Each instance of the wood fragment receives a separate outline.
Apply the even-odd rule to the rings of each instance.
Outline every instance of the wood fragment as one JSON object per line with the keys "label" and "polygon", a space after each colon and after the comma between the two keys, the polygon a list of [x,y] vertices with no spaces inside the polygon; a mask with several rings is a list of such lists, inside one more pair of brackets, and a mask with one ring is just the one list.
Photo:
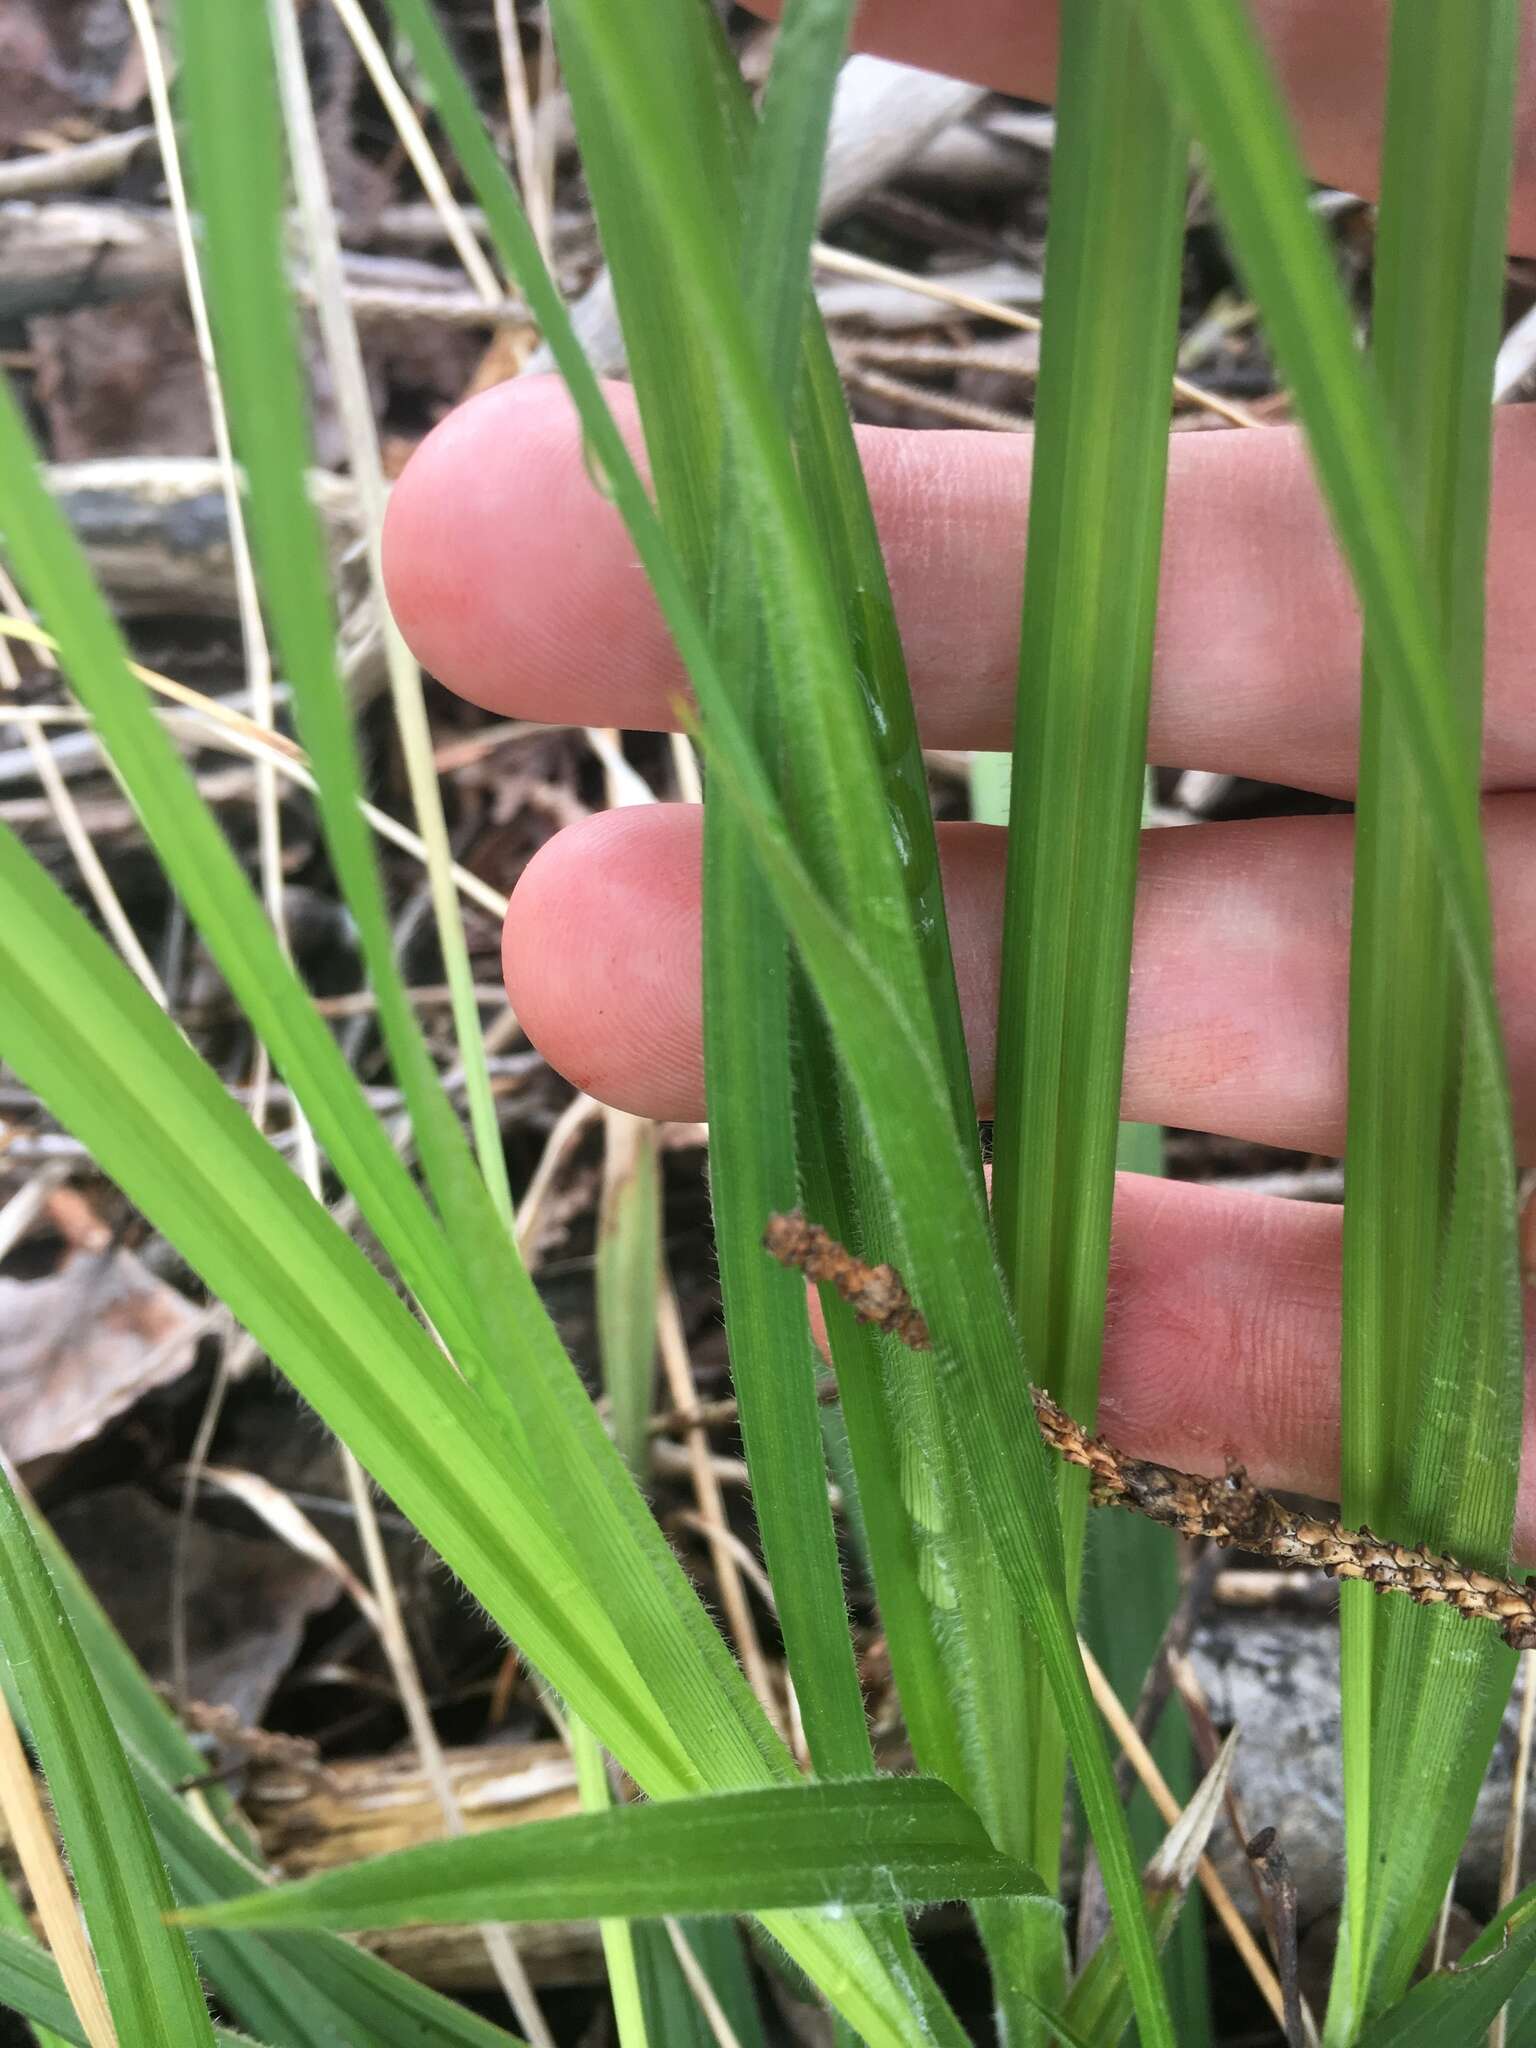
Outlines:
{"label": "wood fragment", "polygon": [[[1536,1581],[1519,1581],[1483,1571],[1420,1545],[1408,1545],[1291,1508],[1250,1482],[1241,1466],[1233,1464],[1218,1478],[1199,1476],[1129,1456],[1078,1423],[1045,1391],[1031,1385],[1030,1393],[1043,1439],[1063,1460],[1088,1471],[1093,1504],[1126,1507],[1189,1538],[1203,1537],[1220,1546],[1242,1549],[1288,1566],[1319,1570],[1328,1577],[1364,1581],[1380,1592],[1398,1592],[1422,1605],[1444,1605],[1468,1619],[1493,1621],[1506,1643],[1514,1650],[1536,1649]],[[894,1267],[862,1262],[821,1228],[796,1212],[772,1217],[764,1236],[764,1247],[783,1263],[836,1290],[859,1317],[918,1350],[931,1348],[929,1328]]]}

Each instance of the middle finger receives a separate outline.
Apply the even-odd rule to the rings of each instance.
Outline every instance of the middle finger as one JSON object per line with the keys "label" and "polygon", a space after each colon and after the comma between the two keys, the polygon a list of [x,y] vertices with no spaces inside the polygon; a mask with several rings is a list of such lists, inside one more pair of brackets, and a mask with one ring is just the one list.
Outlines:
{"label": "middle finger", "polygon": [[[1343,816],[1311,816],[1145,832],[1141,852],[1123,1103],[1125,1117],[1310,1152],[1336,1154],[1343,1149],[1353,820]],[[512,1004],[534,1042],[569,1079],[606,1101],[651,1117],[688,1120],[704,1115],[700,977],[700,813],[682,804],[606,812],[561,833],[532,860],[513,898],[503,955]],[[1497,965],[1522,1157],[1536,1157],[1536,795],[1491,798],[1484,808],[1497,930]],[[1005,841],[998,828],[953,824],[939,828],[947,904],[979,1106],[987,1113],[992,1101]]]}

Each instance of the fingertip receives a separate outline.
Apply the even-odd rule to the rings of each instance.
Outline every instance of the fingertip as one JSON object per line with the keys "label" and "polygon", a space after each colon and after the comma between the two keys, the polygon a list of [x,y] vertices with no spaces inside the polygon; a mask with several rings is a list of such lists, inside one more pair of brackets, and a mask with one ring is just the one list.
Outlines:
{"label": "fingertip", "polygon": [[503,971],[512,1007],[532,1042],[564,1077],[607,1103],[660,1120],[693,1120],[703,1115],[699,923],[700,817],[693,807],[672,805],[603,812],[557,834],[532,858],[514,892],[503,934]]}
{"label": "fingertip", "polygon": [[[458,406],[419,446],[392,490],[381,540],[385,584],[395,622],[422,666],[454,691],[495,712],[560,722],[594,722],[589,697],[607,700],[645,683],[645,664],[655,667],[655,635],[618,630],[626,613],[632,617],[633,560],[621,524],[582,461],[581,430],[572,404],[559,378],[531,376],[493,387]],[[633,417],[620,398],[621,418]]]}

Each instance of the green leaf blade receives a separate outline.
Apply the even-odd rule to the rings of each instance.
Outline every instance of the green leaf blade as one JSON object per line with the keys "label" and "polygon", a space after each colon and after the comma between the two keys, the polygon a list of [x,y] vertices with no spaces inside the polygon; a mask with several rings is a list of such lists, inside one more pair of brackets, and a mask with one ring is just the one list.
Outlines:
{"label": "green leaf blade", "polygon": [[[1064,13],[1012,768],[993,1143],[993,1221],[1026,1353],[1070,1412],[1093,1423],[1100,1368],[1139,839],[1181,263],[1187,144],[1124,0],[1090,0]],[[1052,1871],[1059,1860],[1066,1770],[1060,1728],[1037,1675],[1033,1709],[1031,1854]],[[1069,1586],[1077,1586],[1088,1492],[1081,1474],[1063,1470],[1057,1477]]]}
{"label": "green leaf blade", "polygon": [[631,1805],[421,1846],[187,1916],[219,1926],[385,1927],[417,1921],[459,1923],[758,1912],[795,1907],[899,1906],[930,1899],[1039,1891],[1038,1877],[994,1849],[976,1817],[948,1788],[933,1780],[884,1778],[846,1784],[810,1783],[648,1805]]}
{"label": "green leaf blade", "polygon": [[63,1834],[114,2025],[122,2039],[166,2044],[164,2048],[196,2048],[213,2040],[213,2030],[186,1938],[163,1923],[174,1898],[124,1753],[15,1493],[0,1473],[0,1635],[8,1694],[16,1698]]}

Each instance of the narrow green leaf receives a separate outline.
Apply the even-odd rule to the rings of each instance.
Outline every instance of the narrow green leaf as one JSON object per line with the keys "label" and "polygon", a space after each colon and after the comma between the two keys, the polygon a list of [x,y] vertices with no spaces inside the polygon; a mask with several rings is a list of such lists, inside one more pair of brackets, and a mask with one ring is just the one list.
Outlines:
{"label": "narrow green leaf", "polygon": [[[359,1948],[327,1934],[220,1937],[204,1933],[194,1943],[199,1962],[224,2003],[256,2034],[285,2048],[350,2048],[359,2039],[376,2040],[382,2048],[508,2048],[514,2037]],[[198,1814],[172,1787],[204,1772],[206,1763],[130,1654],[45,1521],[33,1522],[35,1538],[110,1716],[124,1744],[177,1899],[186,1903],[244,1894],[261,1873],[256,1849],[221,1787],[204,1786]],[[210,1812],[224,1826],[225,1840],[207,1823]]]}
{"label": "narrow green leaf", "polygon": [[[1484,1386],[1431,1440],[1412,1480],[1409,1517],[1437,1510],[1468,1535],[1467,1554],[1498,1562],[1515,1458],[1481,1455],[1456,1501],[1450,1500],[1462,1420],[1512,1399],[1519,1378],[1518,1287],[1511,1235],[1501,1215],[1515,1185],[1507,1086],[1490,969],[1490,926],[1479,817],[1470,796],[1466,707],[1448,681],[1442,583],[1424,553],[1425,529],[1409,515],[1412,466],[1390,422],[1380,389],[1354,349],[1349,318],[1318,224],[1306,206],[1302,172],[1274,84],[1247,15],[1231,0],[1139,0],[1167,79],[1189,106],[1231,238],[1287,378],[1361,603],[1375,688],[1388,709],[1440,885],[1458,976],[1466,1037],[1454,1171],[1459,1190],[1447,1228],[1444,1275],[1428,1348],[1467,1362]],[[1351,2040],[1359,2024],[1368,1955],[1357,1882],[1330,2022],[1331,2039]],[[1417,1952],[1401,1902],[1394,1910],[1394,1974]],[[1350,1845],[1359,1877],[1359,1728],[1351,1732],[1356,1817]],[[1349,1672],[1357,1712],[1364,1680],[1358,1656]],[[1462,528],[1455,546],[1481,548],[1481,531]],[[1384,1632],[1400,1626],[1384,1613],[1376,1623]],[[1497,33],[1487,9],[1477,30]]]}
{"label": "narrow green leaf", "polygon": [[[622,1918],[602,1919],[599,1929],[620,2048],[648,2048],[648,2036],[632,1926]],[[583,1808],[590,1812],[605,1812],[612,1803],[605,1758],[599,1745],[578,1718],[569,1718],[570,1743]]]}
{"label": "narrow green leaf", "polygon": [[[746,487],[729,494],[714,577],[713,640],[719,668],[734,679],[760,758],[774,760],[783,741],[795,815],[813,845],[842,816],[824,874],[895,953],[914,1008],[936,1015],[957,1118],[975,1133],[963,1039],[948,957],[926,784],[879,555],[839,390],[813,322],[800,394],[801,473],[819,479],[809,498],[823,550],[850,594],[851,662],[837,698],[795,687],[804,660],[764,626]],[[901,1240],[886,1191],[818,1031],[802,1017],[785,1031],[783,945],[737,820],[716,803],[706,819],[706,1044],[715,1150],[715,1208],[729,1329],[737,1331],[736,1372],[766,1554],[777,1585],[812,1599],[813,1580],[777,1540],[780,1527],[801,1547],[810,1524],[798,1499],[813,1468],[808,1441],[779,1457],[756,1422],[773,1407],[784,1425],[784,1356],[796,1357],[793,1340],[762,1342],[780,1276],[762,1273],[755,1242],[768,1212],[786,1206],[795,1183],[787,1107],[786,1044],[792,1038],[801,1057],[801,1184],[807,1199],[855,1244]],[[918,1757],[972,1795],[1000,1841],[1019,1847],[1021,1626],[997,1626],[1007,1599],[981,1528],[956,1481],[943,1406],[925,1362],[900,1361],[901,1390],[888,1387],[878,1342],[834,1310],[829,1324],[857,1461],[882,1499],[875,1521],[877,1586]],[[769,91],[763,129],[753,150],[745,232],[745,315],[764,337],[765,382],[782,417],[793,385],[814,195],[802,168],[821,153],[802,131],[830,101],[830,77],[806,109],[792,104],[818,37],[824,60],[834,45],[835,9],[789,10],[784,38],[792,85]],[[649,451],[662,496],[700,474],[710,445],[693,424],[714,402],[708,386],[680,406],[676,365],[699,347],[683,281],[657,293],[657,269],[678,260],[636,203],[630,157],[607,113],[586,125],[588,164],[624,309],[643,406],[654,381],[666,392],[646,413]],[[827,1740],[852,1706],[844,1651],[835,1694],[819,1685],[805,1725],[820,1766],[852,1769],[852,1744],[866,1745],[861,1714],[829,1766]],[[797,1653],[830,1609],[824,1593],[805,1617],[779,1601],[797,1687],[826,1666]],[[840,1174],[823,1171],[821,1122],[861,1162],[851,1203]],[[564,44],[578,115],[599,84],[568,30]],[[698,150],[712,111],[693,99],[679,121]],[[687,459],[667,455],[655,420],[692,435]],[[758,219],[783,221],[798,198],[799,219],[788,245],[765,234]],[[896,764],[892,826],[872,736],[878,729],[880,761]],[[829,774],[829,763],[863,753],[863,780]],[[810,1383],[802,1379],[794,1426],[808,1440]],[[878,719],[854,679],[854,668],[880,693]],[[707,75],[705,61],[668,65],[673,76]],[[890,1416],[901,1416],[916,1441],[903,1450]],[[658,302],[674,323],[658,338]],[[711,201],[729,181],[718,166]]]}
{"label": "narrow green leaf", "polygon": [[[453,1353],[510,1445],[513,1482],[547,1500],[572,1565],[622,1619],[629,1660],[664,1709],[677,1751],[697,1759],[728,1756],[727,1782],[749,1782],[793,1769],[603,1430],[498,1215],[429,1067],[412,1100],[417,1122],[430,1125],[429,1173],[462,1281],[453,1327],[468,1340]],[[199,159],[216,258],[208,266],[215,307],[222,307],[239,373],[230,380],[231,416],[245,427],[254,496],[269,500],[261,517],[274,559],[268,570],[286,589],[293,631],[310,666],[311,691],[335,783],[326,823],[349,896],[377,896],[377,877],[358,847],[348,797],[357,767],[329,653],[328,620],[313,569],[287,559],[303,537],[290,518],[291,485],[272,447],[284,443],[290,464],[304,443],[292,320],[280,263],[276,140],[265,118],[243,119],[253,79],[271,71],[262,23],[252,12],[189,0],[182,19],[186,58],[183,82],[201,141]],[[413,1020],[393,1050],[398,1061],[425,1060]],[[248,248],[240,239],[241,208],[257,202],[261,234]],[[396,973],[382,953],[371,965],[375,977]],[[380,907],[378,943],[387,954],[388,930]]]}
{"label": "narrow green leaf", "polygon": [[871,1129],[891,1188],[924,1191],[903,1214],[915,1256],[907,1272],[927,1321],[963,1469],[1016,1600],[1036,1630],[1105,1870],[1107,1889],[1122,1932],[1140,2021],[1147,2042],[1170,2040],[1166,2008],[1103,1737],[1077,1648],[1064,1588],[1050,1471],[1018,1365],[1017,1339],[988,1246],[985,1216],[943,1102],[942,1083],[905,1009],[816,891],[726,704],[711,705],[712,766],[753,831],[754,843],[870,1116]]}
{"label": "narrow green leaf", "polygon": [[[719,805],[706,805],[704,899],[705,1046],[712,1145],[711,1193],[730,1355],[761,1538],[810,1752],[819,1771],[837,1776],[869,1773],[873,1763],[846,1620],[836,1542],[827,1500],[803,1289],[760,1257],[758,1239],[768,1212],[794,1198],[795,1165],[786,943],[781,925],[737,827]],[[601,103],[604,81],[586,70],[579,43],[565,51],[568,79],[622,312],[663,515],[702,598],[713,587],[711,634],[722,669],[742,678],[761,745],[772,754],[776,712],[771,689],[750,686],[761,648],[739,540],[721,544],[718,408],[705,362],[677,305],[670,248],[637,198],[628,162],[612,145]],[[699,80],[685,125],[692,148],[709,161],[715,204],[739,237],[732,145],[716,83],[712,42],[701,10],[658,10],[676,75]],[[792,194],[800,151],[793,146],[802,121],[818,117],[781,84],[775,92],[772,149],[760,167],[777,191]],[[760,293],[791,290],[798,317],[804,281],[780,279],[773,251],[755,246],[750,270],[763,272]],[[795,330],[777,372],[782,403],[793,380]]]}
{"label": "narrow green leaf", "polygon": [[162,1924],[173,1895],[116,1733],[8,1479],[0,1472],[0,1657],[44,1776],[65,1843],[114,2025],[121,2039],[175,2047],[212,2041],[212,2027],[186,1938]]}
{"label": "narrow green leaf", "polygon": [[[1395,701],[1447,903],[1448,920],[1463,981],[1481,1085],[1506,1096],[1498,1020],[1487,975],[1490,923],[1480,827],[1460,798],[1465,749],[1463,723],[1445,683],[1433,603],[1405,508],[1401,468],[1377,385],[1354,347],[1350,317],[1318,222],[1306,203],[1307,185],[1273,78],[1242,0],[1135,0],[1160,67],[1189,115],[1235,248],[1295,403],[1342,550],[1354,580],[1382,687]],[[1506,1136],[1491,1166],[1513,1178],[1513,1150]]]}
{"label": "narrow green leaf", "polygon": [[1444,2048],[1444,2044],[1476,2041],[1536,1966],[1536,1904],[1505,1921],[1500,1946],[1485,1959],[1465,1960],[1455,1968],[1434,1973],[1408,1991],[1400,2002],[1374,2020],[1361,2038],[1361,2048]]}
{"label": "narrow green leaf", "polygon": [[[0,2000],[14,2004],[30,2018],[37,2048],[60,2048],[63,2036],[46,2022],[63,2014],[69,2024],[76,2024],[62,1979],[51,1959],[33,1940],[30,1923],[10,1883],[0,1882],[0,1934],[19,1937],[22,1953],[14,1957],[8,1947],[0,1946]],[[6,1964],[14,1965],[21,1987],[37,1986],[37,1995],[48,1999],[40,2009],[10,1996]],[[34,1960],[37,1968],[28,1970],[28,1958]],[[83,2038],[77,2033],[71,2032],[70,2040]]]}
{"label": "narrow green leaf", "polygon": [[[57,1966],[49,1952],[25,1933],[3,1928],[0,1932],[0,2003],[21,2014],[31,2023],[39,2048],[54,2048],[65,2042],[85,2048],[86,2035],[74,2013]],[[250,2036],[222,2027],[214,2027],[211,2035],[221,2048],[261,2048]]]}
{"label": "narrow green leaf", "polygon": [[595,1297],[603,1384],[609,1398],[614,1438],[628,1468],[643,1483],[649,1464],[648,1430],[655,1384],[657,1299],[661,1254],[661,1190],[656,1128],[649,1121],[612,1110],[605,1117],[604,1180],[599,1208],[595,1257]]}
{"label": "narrow green leaf", "polygon": [[[1394,701],[1383,689],[1368,640],[1363,692],[1353,922],[1343,1368],[1344,1513],[1348,1520],[1494,1562],[1507,1556],[1517,1458],[1489,1458],[1489,1445],[1518,1443],[1523,1376],[1512,1185],[1479,1168],[1490,1148],[1479,1115],[1503,1113],[1476,1085],[1463,1094],[1464,1008],[1432,854]],[[1461,805],[1477,816],[1491,414],[1488,399],[1502,304],[1518,8],[1501,0],[1471,13],[1441,0],[1412,0],[1395,11],[1375,283],[1374,352],[1440,626],[1446,688],[1462,734]],[[1389,1614],[1353,1589],[1343,1605],[1344,1723],[1349,1868],[1348,1931],[1333,2019],[1390,2005],[1406,1985],[1458,1857],[1514,1668],[1514,1657],[1485,1637],[1472,1650],[1440,1619],[1415,1610]],[[1411,1788],[1396,1764],[1406,1754],[1416,1759]]]}
{"label": "narrow green leaf", "polygon": [[85,2048],[86,2036],[76,2016],[59,1970],[50,1953],[32,1938],[25,1928],[8,1927],[0,1931],[0,2002],[29,2019],[39,2048],[53,2048],[63,2040]]}
{"label": "narrow green leaf", "polygon": [[[716,2048],[717,2035],[684,1976],[667,1927],[654,1922],[631,1923],[643,2000],[652,2042],[671,2048]],[[738,1927],[732,1921],[691,1919],[677,1924],[716,1997],[741,2048],[766,2048],[751,1969]]]}
{"label": "narrow green leaf", "polygon": [[646,1694],[603,1608],[551,1542],[539,1501],[508,1487],[481,1406],[359,1251],[331,1223],[102,943],[64,903],[11,835],[0,833],[0,877],[9,910],[0,937],[9,993],[0,1035],[5,1054],[253,1333],[448,1561],[515,1633],[532,1659],[641,1770],[680,1790],[696,1775]]}
{"label": "narrow green leaf", "polygon": [[[1069,1411],[1090,1425],[1096,1412],[1127,1001],[1181,262],[1187,148],[1125,0],[1080,0],[1063,18],[1011,788],[993,1143],[993,1212],[1000,1252],[1026,1351]],[[1059,1860],[1066,1772],[1060,1729],[1038,1680],[1031,1751],[1034,1857],[1053,1872]],[[1076,1587],[1087,1502],[1086,1476],[1064,1466],[1057,1475],[1069,1584]]]}
{"label": "narrow green leaf", "polygon": [[427,1924],[740,1913],[814,1905],[848,1908],[1039,1891],[1039,1881],[1028,1868],[998,1854],[971,1810],[938,1780],[880,1778],[843,1784],[814,1782],[647,1805],[631,1805],[433,1843],[182,1916],[190,1922],[225,1927],[317,1926],[344,1929]]}
{"label": "narrow green leaf", "polygon": [[[543,1497],[508,1488],[488,1443],[484,1410],[370,1265],[306,1194],[128,973],[7,832],[0,832],[0,884],[9,910],[0,932],[9,1001],[0,1015],[0,1049],[240,1318],[475,1593],[652,1794],[691,1791],[713,1769],[722,1787],[773,1768],[773,1751],[758,1749],[729,1692],[710,1694],[681,1614],[628,1611],[638,1633],[660,1629],[680,1664],[674,1694],[700,1740],[694,1754],[680,1748],[670,1719],[640,1681],[610,1617],[559,1547]],[[772,1911],[764,1923],[872,2042],[911,2045],[925,2038],[903,1983],[856,1922]]]}
{"label": "narrow green leaf", "polygon": [[178,90],[186,119],[189,183],[204,220],[202,259],[232,437],[247,478],[246,512],[263,592],[293,691],[299,729],[315,775],[328,848],[358,934],[391,1060],[410,1109],[417,1146],[441,1212],[450,1216],[464,1179],[468,1145],[442,1091],[400,973],[371,835],[359,810],[363,782],[350,710],[335,654],[335,624],[320,526],[305,483],[312,459],[294,313],[285,268],[286,199],[279,95],[265,9],[221,6],[217,0],[177,0]]}
{"label": "narrow green leaf", "polygon": [[[1112,1903],[1133,1922],[1127,1935],[1139,2014],[1149,2043],[1170,2040],[1151,1944],[1141,1923],[1141,1903],[1103,1743],[1065,1610],[1051,1611],[1052,1518],[1040,1444],[1020,1395],[1014,1339],[991,1258],[988,1227],[953,1123],[946,1121],[936,1141],[944,1192],[954,1193],[946,1161],[953,1158],[963,1191],[959,1204],[934,1197],[929,1167],[934,1135],[930,1120],[920,1117],[921,1142],[898,1163],[913,1167],[906,1185],[927,1190],[929,1212],[920,1219],[935,1278],[949,1272],[957,1310],[982,1272],[980,1356],[990,1359],[987,1402],[971,1401],[978,1469],[988,1472],[991,1449],[1008,1465],[1006,1477],[991,1467],[991,1517],[1010,1524],[1004,1543],[1013,1591],[1048,1634],[1077,1765],[1101,1842]],[[828,915],[783,835],[782,823],[734,715],[686,581],[519,213],[509,194],[501,197],[497,216],[521,283],[577,403],[591,450],[627,526],[694,682],[711,707],[711,723],[730,746],[734,801],[746,800],[759,852],[771,865],[781,905],[794,909],[800,943],[816,946],[818,983],[836,987],[840,958],[858,985],[851,1008],[837,1004],[861,1050],[860,1092],[879,1101],[902,1104],[942,1086],[919,1040],[914,1047],[907,1017],[858,958],[847,958],[848,937]],[[695,276],[691,232],[679,247],[678,277],[696,297],[736,290],[727,265],[723,288],[713,261]],[[649,115],[660,112],[662,138],[668,136],[669,91],[652,100],[650,76],[638,80],[629,111],[645,120],[645,144],[654,142]],[[871,1043],[861,999],[873,992],[881,1025],[892,1021],[891,1065]],[[776,511],[786,513],[783,472],[774,464]],[[394,0],[397,18],[414,20],[419,0]],[[651,199],[665,213],[667,193],[650,180]],[[986,1414],[993,1399],[1009,1411]],[[1010,1483],[1021,1466],[1026,1486]],[[626,70],[622,50],[612,73]]]}
{"label": "narrow green leaf", "polygon": [[329,1031],[304,995],[228,845],[127,664],[126,650],[77,543],[41,481],[35,457],[9,386],[0,383],[0,541],[29,598],[59,645],[62,664],[133,799],[154,845],[252,1025],[302,1098],[322,1144],[410,1286],[450,1343],[469,1342],[453,1259],[431,1215],[358,1088]]}

